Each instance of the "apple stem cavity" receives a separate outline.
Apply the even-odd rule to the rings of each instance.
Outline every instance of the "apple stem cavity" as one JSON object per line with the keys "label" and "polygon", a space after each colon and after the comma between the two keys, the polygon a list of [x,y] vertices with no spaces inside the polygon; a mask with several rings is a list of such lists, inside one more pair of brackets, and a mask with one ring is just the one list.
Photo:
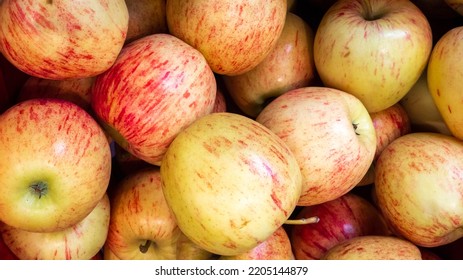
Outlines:
{"label": "apple stem cavity", "polygon": [[35,182],[30,185],[31,191],[32,191],[34,195],[38,195],[39,200],[42,196],[42,195],[46,195],[48,191],[48,185],[47,183],[42,181],[37,181],[39,182]]}
{"label": "apple stem cavity", "polygon": [[147,241],[143,244],[140,244],[139,248],[140,252],[144,254],[147,253],[148,250],[152,243],[151,240],[145,240]]}
{"label": "apple stem cavity", "polygon": [[374,12],[370,0],[364,0],[363,2],[362,0],[362,5],[363,9],[362,10],[364,19],[368,21],[374,21],[380,18],[381,18],[382,15],[380,13]]}
{"label": "apple stem cavity", "polygon": [[291,225],[302,225],[318,223],[320,219],[316,216],[308,218],[295,219],[295,220],[290,219],[286,220],[284,224]]}

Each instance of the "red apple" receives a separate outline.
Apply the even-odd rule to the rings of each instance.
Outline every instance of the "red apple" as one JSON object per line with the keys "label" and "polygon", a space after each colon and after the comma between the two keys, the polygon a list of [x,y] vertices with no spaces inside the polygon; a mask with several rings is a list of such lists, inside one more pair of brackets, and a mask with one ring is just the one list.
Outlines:
{"label": "red apple", "polygon": [[292,13],[288,13],[286,17],[284,28],[275,46],[262,62],[252,69],[240,75],[226,76],[222,77],[230,95],[242,111],[253,118],[257,116],[270,100],[292,89],[308,86],[314,82],[316,73],[313,57],[313,45],[314,33],[309,25],[300,17]]}
{"label": "red apple", "polygon": [[316,260],[321,258],[329,249],[343,241],[357,236],[372,235],[387,235],[391,233],[378,210],[367,200],[355,194],[349,193],[334,200],[317,205],[303,207],[295,218],[300,218],[316,216],[319,218],[319,222],[314,224],[304,225],[295,225],[290,228],[290,238],[295,258],[300,260],[306,259]]}
{"label": "red apple", "polygon": [[168,0],[166,4],[168,26],[170,33],[196,48],[202,53],[215,73],[227,75],[236,75],[244,73],[258,65],[274,47],[283,29],[287,12],[287,0],[260,0],[256,1],[236,0],[198,0],[194,1],[178,0]]}
{"label": "red apple", "polygon": [[96,121],[84,110],[72,102],[59,99],[31,99],[19,103],[10,108],[0,116],[0,189],[3,194],[0,198],[0,220],[13,227],[36,232],[47,232],[65,229],[79,222],[91,212],[105,194],[108,186],[111,174],[111,151],[106,135]]}
{"label": "red apple", "polygon": [[297,160],[303,176],[302,193],[298,203],[299,207],[319,204],[339,197],[345,194],[355,187],[365,175],[372,163],[376,148],[376,133],[370,116],[364,105],[354,96],[345,92],[325,87],[306,87],[289,91],[279,96],[268,104],[255,119],[278,135],[290,148]]}
{"label": "red apple", "polygon": [[80,78],[94,76],[107,70],[114,62],[124,43],[128,26],[128,11],[124,0],[109,0],[93,1],[89,0],[73,1],[57,0],[53,1],[45,0],[36,1],[18,0],[4,0],[0,5],[0,48],[4,56],[16,67],[32,76],[51,79]]}
{"label": "red apple", "polygon": [[136,157],[155,165],[159,165],[168,146],[178,133],[198,118],[212,112],[216,96],[217,84],[213,73],[201,53],[181,40],[169,34],[153,34],[134,41],[124,47],[114,65],[106,72],[98,76],[93,85],[91,105],[100,122],[117,143]]}

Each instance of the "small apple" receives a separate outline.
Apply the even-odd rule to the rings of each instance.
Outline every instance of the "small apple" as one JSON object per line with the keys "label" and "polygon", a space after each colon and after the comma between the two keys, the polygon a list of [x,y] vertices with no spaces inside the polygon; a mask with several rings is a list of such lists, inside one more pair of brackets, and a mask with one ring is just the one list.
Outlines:
{"label": "small apple", "polygon": [[286,222],[295,208],[301,193],[301,173],[297,162],[293,154],[280,138],[267,128],[254,120],[245,116],[233,113],[225,112],[210,114],[198,119],[178,134],[169,147],[160,166],[164,194],[182,232],[197,245],[214,254],[228,256],[247,252],[268,238],[275,230]]}
{"label": "small apple", "polygon": [[249,116],[255,118],[271,99],[293,89],[311,85],[315,79],[315,67],[313,57],[313,45],[314,33],[309,25],[300,17],[292,13],[288,13],[282,33],[273,49],[265,58],[262,62],[252,69],[240,75],[228,76],[222,76],[224,83],[227,88],[228,92],[238,106]]}
{"label": "small apple", "polygon": [[22,71],[32,76],[51,79],[83,78],[97,75],[108,69],[114,62],[124,44],[128,26],[128,11],[124,0],[109,0],[93,1],[89,0],[73,1],[59,1],[42,0],[38,1],[16,0],[6,0],[0,2],[0,49],[4,56],[15,66]]}
{"label": "small apple", "polygon": [[394,236],[378,236],[370,235],[368,236],[362,236],[356,237],[343,241],[326,252],[322,259],[325,260],[421,260],[421,253],[419,248],[411,242]]}
{"label": "small apple", "polygon": [[275,45],[283,29],[287,12],[287,0],[260,0],[256,1],[238,0],[198,0],[194,1],[178,0],[170,0],[166,2],[167,22],[170,33],[197,49],[203,54],[214,73],[225,75],[236,75],[244,73],[257,66],[270,52]]}
{"label": "small apple", "polygon": [[59,99],[31,99],[19,103],[11,107],[0,116],[0,189],[2,193],[0,197],[0,220],[10,226],[29,231],[40,232],[48,232],[62,230],[79,222],[91,212],[105,194],[108,186],[111,174],[111,150],[105,134],[96,121],[84,110],[72,102]]}
{"label": "small apple", "polygon": [[375,155],[373,162],[367,173],[357,185],[358,186],[370,185],[374,183],[374,166],[377,159],[386,146],[399,137],[411,132],[411,123],[406,111],[398,102],[390,107],[375,113],[370,113],[376,133],[376,143],[377,143]]}
{"label": "small apple", "polygon": [[158,33],[167,33],[166,8],[166,0],[125,0],[127,7],[129,16],[128,27],[125,43],[129,43],[145,36]]}
{"label": "small apple", "polygon": [[336,89],[324,87],[306,87],[289,91],[279,96],[267,105],[257,117],[256,121],[268,128],[282,139],[294,154],[300,167],[303,179],[301,196],[298,202],[299,207],[319,204],[339,197],[345,194],[355,187],[365,175],[372,163],[376,148],[376,133],[370,116],[364,105],[355,96]]}
{"label": "small apple", "polygon": [[98,254],[104,245],[107,236],[110,217],[110,204],[108,196],[105,194],[92,211],[78,223],[60,231],[40,233],[42,232],[32,232],[12,227],[5,224],[0,224],[0,231],[3,239],[7,245],[19,259],[28,260],[90,260]]}
{"label": "small apple", "polygon": [[324,15],[315,34],[314,49],[315,64],[319,75],[325,86],[336,88],[352,94],[361,100],[369,112],[378,112],[387,108],[398,102],[410,89],[419,78],[426,66],[433,44],[431,27],[425,15],[411,1],[383,0],[341,0],[333,4]]}
{"label": "small apple", "polygon": [[413,132],[435,132],[450,135],[452,135],[448,128],[439,111],[428,88],[427,77],[427,71],[424,71],[420,78],[405,96],[399,102],[408,115]]}
{"label": "small apple", "polygon": [[117,259],[128,260],[140,259],[153,260],[171,260],[176,259],[176,245],[180,232],[173,215],[170,211],[165,199],[162,189],[160,172],[158,167],[152,167],[137,171],[127,176],[121,180],[114,190],[111,200],[111,219],[106,244],[108,250],[107,255],[114,255]]}
{"label": "small apple", "polygon": [[45,79],[31,76],[26,81],[20,90],[16,99],[17,102],[35,98],[58,98],[68,100],[78,105],[88,112],[92,114],[90,105],[91,99],[91,88],[95,79],[95,77],[60,80]]}
{"label": "small apple", "polygon": [[97,77],[93,85],[91,105],[99,121],[115,142],[135,156],[153,165],[159,165],[168,146],[178,133],[198,118],[212,112],[216,96],[217,84],[213,73],[201,53],[181,40],[169,34],[163,34],[159,33],[143,37],[125,46],[113,66],[107,71]]}
{"label": "small apple", "polygon": [[463,142],[454,137],[437,133],[423,132],[407,134],[398,138],[386,147],[378,159],[375,168],[375,188],[376,204],[397,235],[402,236],[420,247],[433,247],[446,244],[463,237],[463,182],[460,177],[463,172],[463,159],[461,155],[463,151]]}
{"label": "small apple", "polygon": [[253,248],[247,252],[242,253],[237,255],[227,256],[221,256],[218,260],[294,260],[294,254],[293,254],[290,240],[286,231],[283,227],[279,227],[273,234],[264,241]]}
{"label": "small apple", "polygon": [[390,232],[383,218],[377,209],[367,200],[356,194],[348,193],[339,198],[316,205],[303,207],[298,213],[296,218],[310,217],[315,216],[319,217],[319,222],[315,224],[292,226],[290,230],[290,238],[295,258],[299,260],[319,260],[330,249],[334,246],[343,241],[357,236],[372,235],[389,235]]}
{"label": "small apple", "polygon": [[462,127],[463,111],[461,107],[463,103],[461,88],[463,87],[463,66],[457,61],[463,54],[463,25],[452,29],[445,33],[436,44],[432,51],[427,69],[427,80],[430,93],[445,123],[452,134],[459,139],[463,139],[463,131]]}

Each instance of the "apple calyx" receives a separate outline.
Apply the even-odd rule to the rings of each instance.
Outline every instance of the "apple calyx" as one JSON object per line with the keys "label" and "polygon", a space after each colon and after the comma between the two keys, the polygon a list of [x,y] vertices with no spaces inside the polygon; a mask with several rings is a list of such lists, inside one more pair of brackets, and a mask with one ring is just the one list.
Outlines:
{"label": "apple calyx", "polygon": [[357,131],[358,125],[360,124],[356,123],[352,123],[354,130],[354,131],[356,135],[360,135]]}
{"label": "apple calyx", "polygon": [[147,241],[143,244],[140,244],[139,247],[140,252],[144,254],[148,252],[150,245],[151,247],[152,241],[150,240],[145,240]]}
{"label": "apple calyx", "polygon": [[289,219],[284,222],[284,224],[289,225],[302,225],[318,223],[320,219],[318,216],[312,216],[314,217],[307,218],[303,218],[292,220],[294,219]]}
{"label": "apple calyx", "polygon": [[33,182],[30,186],[31,191],[34,195],[38,196],[39,200],[42,196],[42,195],[46,195],[48,192],[48,185],[46,182],[40,181],[36,181],[38,182]]}

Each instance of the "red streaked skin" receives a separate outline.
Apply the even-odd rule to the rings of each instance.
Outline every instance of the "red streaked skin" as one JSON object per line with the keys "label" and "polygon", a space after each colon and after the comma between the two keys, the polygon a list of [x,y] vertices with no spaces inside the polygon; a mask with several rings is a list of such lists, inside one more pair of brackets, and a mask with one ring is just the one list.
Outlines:
{"label": "red streaked skin", "polygon": [[[105,244],[106,258],[113,258],[125,260],[139,259],[164,260],[171,260],[176,259],[176,245],[180,232],[162,192],[161,180],[159,168],[155,167],[150,167],[133,173],[124,178],[117,186],[114,191],[111,202],[111,218],[107,240]],[[139,248],[149,244],[144,251]]]}
{"label": "red streaked skin", "polygon": [[[106,192],[111,174],[111,151],[106,135],[96,121],[83,109],[71,102],[59,99],[32,99],[18,103],[0,115],[0,185],[0,189],[3,194],[0,198],[0,220],[9,225],[31,231],[46,232],[61,230],[80,221],[91,212]],[[46,193],[39,192],[33,186],[40,181],[48,186]]]}
{"label": "red streaked skin", "polygon": [[83,219],[74,225],[62,230],[51,232],[31,232],[9,226],[4,223],[0,224],[0,231],[5,243],[19,259],[26,260],[89,260],[97,256],[105,243],[108,231],[110,216],[110,203],[108,195],[104,195],[92,211]]}
{"label": "red streaked skin", "polygon": [[395,233],[422,247],[434,247],[444,245],[463,237],[463,207],[462,203],[463,195],[463,161],[461,157],[463,150],[463,143],[455,137],[437,133],[423,132],[405,134],[386,147],[379,157],[375,167],[375,190],[376,204]]}
{"label": "red streaked skin", "polygon": [[292,251],[291,244],[289,237],[287,233],[283,227],[279,227],[271,236],[261,243],[249,251],[241,254],[230,256],[222,256],[218,259],[225,260],[294,260],[294,255]]}
{"label": "red streaked skin", "polygon": [[296,217],[296,219],[305,218],[316,216],[320,219],[318,223],[305,225],[293,225],[290,229],[290,238],[295,258],[301,260],[319,260],[330,249],[334,246],[343,241],[357,236],[370,235],[389,235],[390,233],[387,225],[378,210],[367,200],[355,194],[348,193],[336,199],[318,205],[303,207]]}
{"label": "red streaked skin", "polygon": [[213,71],[218,74],[229,75],[236,75],[244,73],[258,65],[267,55],[276,44],[284,26],[287,9],[287,0],[260,0],[256,1],[236,0],[198,0],[194,1],[176,0],[166,1],[167,22],[170,33],[188,43],[203,53]]}
{"label": "red streaked skin", "polygon": [[102,0],[96,1],[90,0],[76,1],[56,0],[52,1],[46,0],[35,1],[21,0],[5,0],[0,4],[0,16],[2,20],[0,26],[0,47],[5,57],[18,68],[30,75],[50,79],[83,78],[97,75],[108,69],[113,63],[122,48],[126,38],[128,25],[128,11],[124,0]]}
{"label": "red streaked skin", "polygon": [[298,203],[299,207],[319,204],[344,195],[357,185],[367,172],[373,161],[376,148],[376,133],[370,115],[362,103],[352,95],[335,89],[324,87],[306,87],[289,91],[279,96],[267,105],[256,118],[257,121],[267,127],[281,138],[291,150],[297,159],[303,176],[302,193]]}
{"label": "red streaked skin", "polygon": [[212,112],[216,97],[217,84],[213,73],[201,53],[174,36],[167,34],[154,34],[137,40],[125,46],[113,66],[106,72],[98,76],[93,86],[91,105],[96,115],[112,137],[119,145],[137,157],[155,165],[159,165],[168,146],[178,133],[198,118]]}

